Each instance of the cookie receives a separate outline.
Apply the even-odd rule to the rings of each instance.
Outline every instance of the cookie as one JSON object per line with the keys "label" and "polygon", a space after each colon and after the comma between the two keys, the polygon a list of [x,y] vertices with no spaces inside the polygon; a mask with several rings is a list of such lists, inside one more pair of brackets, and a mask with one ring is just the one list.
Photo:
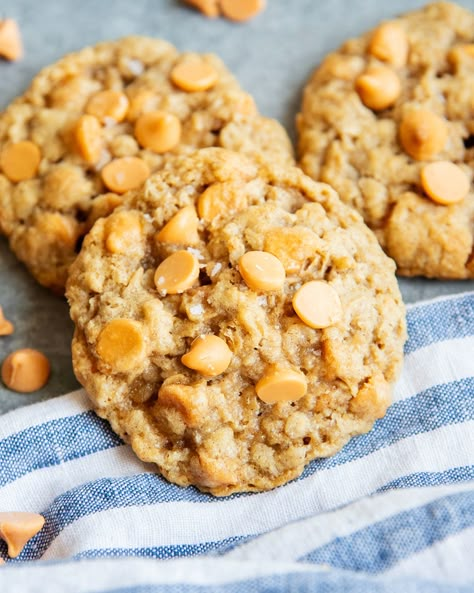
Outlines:
{"label": "cookie", "polygon": [[255,155],[264,152],[266,157],[293,163],[291,144],[285,132],[277,122],[262,117],[257,112],[252,98],[241,90],[237,82],[217,57],[212,55],[182,54],[165,41],[140,37],[130,37],[88,48],[66,57],[39,73],[25,94],[14,101],[0,117],[0,230],[9,238],[10,246],[39,282],[59,293],[63,292],[69,266],[76,255],[83,237],[96,218],[108,213],[122,201],[122,194],[140,185],[150,174],[163,166],[169,155],[209,146],[221,146]]}
{"label": "cookie", "polygon": [[474,195],[471,184],[474,159],[474,14],[454,4],[439,2],[384,23],[360,38],[347,41],[339,50],[327,56],[313,74],[305,90],[301,113],[298,117],[300,163],[306,173],[333,186],[345,202],[358,210],[375,233],[384,249],[396,261],[400,275],[453,279],[474,277]]}
{"label": "cookie", "polygon": [[168,480],[183,486],[192,484],[215,495],[270,489],[297,477],[310,460],[335,454],[352,436],[368,431],[376,419],[383,416],[390,402],[391,385],[399,373],[405,336],[404,310],[394,273],[395,268],[357,212],[344,205],[329,185],[314,182],[297,168],[251,162],[241,155],[210,147],[187,157],[177,157],[109,217],[95,223],[70,271],[67,294],[76,328],[72,347],[75,373],[89,394],[98,412],[144,461],[153,462]]}

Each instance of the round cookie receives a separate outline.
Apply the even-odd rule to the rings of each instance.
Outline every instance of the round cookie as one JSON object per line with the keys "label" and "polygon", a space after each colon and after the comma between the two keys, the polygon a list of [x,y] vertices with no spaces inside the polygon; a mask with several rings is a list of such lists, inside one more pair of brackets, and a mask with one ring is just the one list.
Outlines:
{"label": "round cookie", "polygon": [[67,56],[38,74],[25,94],[14,101],[0,117],[0,230],[9,238],[10,246],[39,282],[57,292],[63,292],[69,265],[74,260],[84,235],[97,218],[108,213],[122,201],[121,194],[140,185],[150,173],[161,168],[170,154],[185,152],[208,146],[220,146],[289,163],[293,162],[291,144],[282,127],[275,121],[260,116],[251,97],[241,90],[237,82],[217,57],[212,55],[182,54],[165,41],[141,37],[129,37],[116,41],[106,42]]}
{"label": "round cookie", "polygon": [[383,416],[390,402],[391,386],[400,370],[405,332],[404,310],[394,273],[395,263],[386,256],[358,213],[344,205],[329,185],[314,182],[296,168],[250,162],[246,157],[219,149],[204,149],[189,157],[178,157],[130,197],[127,205],[95,223],[71,269],[66,290],[76,328],[73,343],[73,361],[76,375],[88,392],[98,412],[144,461],[155,462],[163,476],[180,485],[192,485],[217,495],[274,488],[298,476],[310,460],[335,454],[352,436],[368,431],[376,419]]}
{"label": "round cookie", "polygon": [[474,278],[474,195],[471,184],[474,159],[474,14],[452,3],[438,2],[385,23],[360,38],[347,41],[339,50],[327,56],[313,74],[305,90],[301,113],[298,117],[300,163],[306,173],[333,186],[344,201],[357,209],[374,231],[387,254],[396,260],[400,275],[421,275],[438,278]]}

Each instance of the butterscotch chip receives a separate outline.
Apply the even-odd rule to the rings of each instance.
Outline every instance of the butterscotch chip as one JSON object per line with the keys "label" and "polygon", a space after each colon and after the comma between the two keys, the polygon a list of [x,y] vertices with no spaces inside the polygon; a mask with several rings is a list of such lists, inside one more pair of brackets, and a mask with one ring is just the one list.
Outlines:
{"label": "butterscotch chip", "polygon": [[121,211],[107,219],[106,230],[106,239],[105,244],[108,251],[115,254],[126,254],[132,252],[136,246],[140,244],[142,236],[142,227],[139,216],[134,212]]}
{"label": "butterscotch chip", "polygon": [[[349,40],[326,58],[307,83],[300,113],[297,120],[300,165],[307,174],[334,187],[346,203],[357,210],[375,233],[386,253],[396,261],[398,275],[453,279],[474,278],[474,261],[472,255],[474,228],[471,222],[474,210],[474,193],[470,186],[472,163],[474,96],[472,77],[474,66],[474,13],[453,3],[434,2],[381,25],[358,38]],[[446,183],[434,178],[438,161],[449,162],[451,172],[457,165],[467,179],[458,171],[453,178],[453,192],[445,186],[451,182],[451,176],[445,176]],[[443,200],[450,204],[448,209],[438,207]]]}
{"label": "butterscotch chip", "polygon": [[342,308],[340,299],[338,294],[332,286],[326,282],[316,281],[310,281],[302,285],[295,294],[292,301],[293,307],[298,316],[304,323],[310,327],[319,329],[329,327],[340,321],[342,314]]}
{"label": "butterscotch chip", "polygon": [[248,20],[252,18],[262,11],[265,7],[265,0],[220,0],[220,7],[223,15],[232,20],[239,22]]}
{"label": "butterscotch chip", "polygon": [[276,368],[266,372],[264,376],[259,380],[255,387],[257,395],[262,401],[272,404],[279,402],[293,401],[297,401],[307,393],[307,382],[305,377],[301,372],[290,369],[284,369]]}
{"label": "butterscotch chip", "polygon": [[379,26],[374,32],[369,43],[368,52],[380,60],[388,63],[398,68],[405,66],[407,59],[409,48],[409,43],[407,35],[401,25],[396,22],[388,22]]}
{"label": "butterscotch chip", "polygon": [[195,255],[188,251],[182,250],[176,252],[169,256],[157,267],[154,278],[157,290],[166,294],[179,294],[192,287],[199,277],[199,262]]}
{"label": "butterscotch chip", "polygon": [[123,157],[112,161],[102,169],[102,179],[106,187],[110,190],[119,194],[125,193],[142,185],[150,175],[150,170],[145,161],[137,157]]}
{"label": "butterscotch chip", "polygon": [[35,143],[28,141],[21,141],[16,143],[7,145],[3,148],[0,154],[0,167],[4,174],[13,182],[17,182],[24,181],[36,176],[41,159],[41,154],[39,148]]}
{"label": "butterscotch chip", "polygon": [[[366,432],[383,410],[382,398],[364,393],[364,386],[394,383],[400,369],[405,335],[404,311],[391,260],[384,255],[376,239],[353,210],[343,205],[331,187],[308,179],[300,169],[247,159],[236,153],[210,147],[169,161],[165,170],[150,177],[144,187],[127,195],[127,202],[106,219],[99,220],[90,231],[69,276],[67,295],[76,329],[72,348],[74,369],[98,411],[131,446],[141,459],[153,463],[168,480],[184,486],[191,484],[217,495],[273,488],[298,476],[310,460],[335,454],[352,436]],[[117,348],[131,341],[119,331],[113,340],[105,339],[107,357],[98,347],[117,318],[138,324],[133,335],[146,341],[146,349],[129,369],[117,365]],[[141,222],[140,246],[116,257],[106,244],[118,216],[136,216]],[[201,216],[196,228],[196,214],[204,192],[226,197],[217,217]],[[185,245],[189,220],[194,237],[192,246]],[[127,345],[118,360],[135,360]],[[236,196],[245,196],[245,209],[234,208]]]}
{"label": "butterscotch chip", "polygon": [[210,64],[198,59],[187,59],[177,64],[171,72],[170,76],[173,83],[182,90],[189,92],[205,91],[214,86],[218,80],[218,74],[215,68]]}
{"label": "butterscotch chip", "polygon": [[[69,55],[39,73],[23,96],[15,100],[0,116],[0,231],[8,237],[11,248],[40,283],[60,293],[64,290],[69,266],[75,258],[83,239],[97,218],[103,215],[105,203],[101,195],[108,191],[121,195],[144,182],[148,175],[165,167],[173,152],[187,154],[197,149],[214,145],[251,155],[261,155],[283,164],[294,163],[291,144],[285,130],[275,121],[262,117],[249,97],[218,57],[211,54],[179,53],[173,46],[162,40],[136,36],[99,44]],[[42,219],[52,214],[68,218],[74,230],[74,240],[66,246],[56,235],[44,234]],[[50,193],[47,181],[54,170],[62,168],[79,171],[75,182],[63,192]],[[141,160],[141,165],[135,161],[119,161],[124,158]],[[113,207],[113,200],[107,200],[108,206]]]}
{"label": "butterscotch chip", "polygon": [[21,59],[23,56],[23,46],[18,25],[14,19],[6,19],[4,20],[0,20],[0,56],[8,60],[15,61]]}
{"label": "butterscotch chip", "polygon": [[146,345],[143,336],[143,331],[140,323],[131,319],[119,318],[111,321],[107,324],[101,332],[98,338],[96,347],[97,353],[101,360],[111,367],[114,371],[119,372],[129,371],[138,367],[141,365],[146,353]]}
{"label": "butterscotch chip", "polygon": [[175,148],[179,144],[181,136],[181,124],[179,118],[172,114],[162,111],[156,111],[141,115],[136,122],[134,132],[136,138],[140,145],[153,151],[159,154],[167,152]]}
{"label": "butterscotch chip", "polygon": [[187,367],[196,371],[205,376],[213,377],[222,374],[228,367],[232,358],[232,353],[224,340],[218,336],[212,335],[204,335],[196,338],[192,343],[188,352],[181,357],[181,362]]}
{"label": "butterscotch chip", "polygon": [[453,163],[446,161],[438,161],[424,166],[421,172],[421,182],[424,190],[429,197],[436,203],[446,205],[454,204],[463,200],[467,196],[470,186],[470,182],[467,176],[462,169]]}
{"label": "butterscotch chip", "polygon": [[239,260],[238,265],[239,270],[246,284],[252,289],[258,291],[274,291],[279,290],[283,287],[285,279],[285,269],[279,259],[270,253],[263,251],[249,251],[242,256]]}
{"label": "butterscotch chip", "polygon": [[0,537],[7,543],[8,549],[8,555],[12,558],[16,558],[22,551],[27,542],[39,532],[43,528],[45,521],[43,516],[35,513],[21,512],[0,512]]}
{"label": "butterscotch chip", "polygon": [[129,101],[126,95],[122,92],[111,90],[104,90],[92,96],[86,106],[86,113],[96,117],[101,122],[106,124],[108,120],[112,120],[115,122],[121,122],[125,117],[127,113],[129,105]]}
{"label": "butterscotch chip", "polygon": [[399,134],[401,144],[406,152],[412,157],[417,160],[427,160],[439,153],[445,146],[448,134],[446,125],[442,118],[428,110],[421,109],[410,112],[404,116],[400,124]]}
{"label": "butterscotch chip", "polygon": [[210,18],[214,18],[219,15],[218,0],[185,0],[186,3],[197,8],[199,10],[205,15]]}
{"label": "butterscotch chip", "polygon": [[100,160],[104,147],[104,143],[101,126],[98,119],[92,115],[82,115],[79,119],[76,125],[75,132],[76,139],[79,151],[81,155],[88,163],[95,164]]}
{"label": "butterscotch chip", "polygon": [[207,188],[200,196],[197,203],[197,209],[200,218],[209,223],[223,216],[227,216],[231,212],[237,212],[245,209],[249,203],[243,185],[234,183],[214,183]]}
{"label": "butterscotch chip", "polygon": [[198,227],[198,218],[194,206],[186,206],[178,211],[165,225],[156,236],[157,241],[164,243],[168,243],[186,245],[194,245],[199,242]]}
{"label": "butterscotch chip", "polygon": [[12,323],[5,318],[3,312],[2,307],[0,307],[0,336],[11,335],[14,331],[14,327]]}
{"label": "butterscotch chip", "polygon": [[36,391],[45,386],[48,380],[50,373],[50,363],[46,356],[37,350],[25,348],[13,352],[5,358],[2,364],[1,371],[2,382],[11,390],[23,393],[28,393]]}

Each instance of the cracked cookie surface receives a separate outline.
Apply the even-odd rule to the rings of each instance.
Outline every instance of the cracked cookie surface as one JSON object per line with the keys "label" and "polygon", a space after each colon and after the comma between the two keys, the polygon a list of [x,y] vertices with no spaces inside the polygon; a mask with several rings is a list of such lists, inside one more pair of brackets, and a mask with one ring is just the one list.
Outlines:
{"label": "cracked cookie surface", "polygon": [[218,146],[292,163],[292,148],[285,131],[277,122],[259,115],[251,97],[242,90],[217,56],[180,53],[165,41],[141,37],[129,37],[89,47],[69,55],[38,73],[26,93],[15,100],[0,117],[0,230],[8,237],[11,248],[39,282],[59,293],[63,292],[69,266],[76,256],[84,235],[96,219],[111,212],[121,201],[121,194],[139,184],[151,173],[161,168],[170,155],[209,146]]}
{"label": "cracked cookie surface", "polygon": [[[474,278],[474,194],[472,190],[472,167],[474,163],[474,33],[474,14],[452,3],[439,2],[382,24],[362,37],[348,41],[337,51],[327,56],[313,74],[305,89],[301,112],[298,117],[300,165],[307,174],[332,185],[346,203],[356,208],[376,234],[385,251],[396,261],[400,275],[454,278]],[[426,183],[426,167],[439,161],[441,165],[437,188]],[[442,183],[448,173],[463,189],[453,200]]]}
{"label": "cracked cookie surface", "polygon": [[341,202],[333,188],[309,179],[300,169],[253,162],[236,153],[210,147],[187,157],[177,157],[127,198],[127,204],[93,225],[70,272],[67,294],[76,328],[72,347],[75,373],[89,394],[99,415],[105,418],[142,460],[156,463],[163,476],[184,487],[191,484],[216,495],[270,489],[297,477],[311,459],[333,455],[353,436],[368,431],[376,419],[383,416],[390,402],[391,385],[400,371],[405,335],[404,309],[394,274],[395,268],[359,215]]}

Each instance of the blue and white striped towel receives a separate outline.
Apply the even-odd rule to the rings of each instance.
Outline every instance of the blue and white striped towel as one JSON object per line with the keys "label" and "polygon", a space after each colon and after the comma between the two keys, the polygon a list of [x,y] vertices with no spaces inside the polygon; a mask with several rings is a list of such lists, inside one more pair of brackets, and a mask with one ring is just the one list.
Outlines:
{"label": "blue and white striped towel", "polygon": [[[394,404],[370,433],[354,439],[334,458],[313,461],[298,480],[270,492],[217,499],[191,488],[183,489],[169,484],[136,458],[104,422],[94,415],[82,391],[12,412],[0,418],[0,510],[41,512],[47,520],[44,529],[27,545],[19,558],[0,568],[0,591],[21,593],[30,591],[115,592],[252,593],[258,591],[364,592],[381,591],[474,591],[474,548],[474,292],[408,307],[409,337],[403,374],[396,388]],[[6,546],[0,544],[0,555],[6,558]]]}

